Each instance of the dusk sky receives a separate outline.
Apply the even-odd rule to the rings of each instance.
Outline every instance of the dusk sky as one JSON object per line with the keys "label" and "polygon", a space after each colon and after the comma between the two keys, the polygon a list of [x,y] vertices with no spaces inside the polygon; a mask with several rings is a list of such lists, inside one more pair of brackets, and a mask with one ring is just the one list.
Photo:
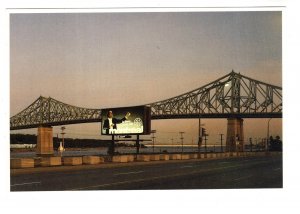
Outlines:
{"label": "dusk sky", "polygon": [[[10,116],[14,115],[29,105],[40,96],[52,97],[62,102],[81,107],[92,108],[103,108],[142,105],[173,97],[200,87],[227,74],[233,70],[249,77],[278,86],[282,86],[282,35],[281,12],[269,11],[271,12],[180,12],[164,13],[160,12],[152,13],[108,13],[10,14]],[[186,143],[196,142],[198,121],[194,119],[164,120],[152,121],[152,128],[157,130],[157,141],[161,143],[170,143],[172,138],[179,142],[179,131],[186,131],[185,139]],[[66,131],[66,137],[100,137],[100,123],[88,124],[68,125]],[[248,137],[259,138],[266,138],[267,128],[267,119],[246,119],[244,123],[246,142]],[[209,143],[215,143],[218,139],[220,133],[226,134],[226,119],[202,119],[210,136]],[[282,119],[273,119],[270,125],[270,134],[282,136]],[[37,133],[36,129],[14,131],[10,133]],[[59,127],[54,127],[54,134],[58,133]]]}

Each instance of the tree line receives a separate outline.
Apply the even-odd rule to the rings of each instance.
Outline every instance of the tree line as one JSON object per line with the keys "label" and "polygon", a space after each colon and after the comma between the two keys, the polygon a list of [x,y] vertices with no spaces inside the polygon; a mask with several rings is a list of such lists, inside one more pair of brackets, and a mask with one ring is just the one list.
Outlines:
{"label": "tree line", "polygon": [[270,136],[269,141],[269,151],[282,151],[282,141],[279,136],[276,136],[275,138],[272,136]]}
{"label": "tree line", "polygon": [[[104,147],[108,147],[111,141],[110,140],[92,139],[80,139],[64,138],[64,144],[66,148],[87,148]],[[36,135],[26,134],[11,134],[10,137],[10,144],[36,144],[37,142],[37,137]],[[53,140],[53,144],[54,148],[58,148],[62,139],[60,138],[54,137]],[[131,146],[128,144],[119,142],[115,145],[117,146]]]}

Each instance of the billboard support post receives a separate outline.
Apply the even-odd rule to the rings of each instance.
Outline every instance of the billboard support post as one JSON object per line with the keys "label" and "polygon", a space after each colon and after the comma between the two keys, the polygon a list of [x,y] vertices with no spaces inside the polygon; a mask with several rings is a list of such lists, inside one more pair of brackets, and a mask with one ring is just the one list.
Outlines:
{"label": "billboard support post", "polygon": [[139,154],[140,143],[139,142],[139,135],[137,135],[136,144],[136,154]]}
{"label": "billboard support post", "polygon": [[109,155],[113,156],[115,152],[115,136],[116,135],[112,134],[112,139],[108,149],[108,155]]}

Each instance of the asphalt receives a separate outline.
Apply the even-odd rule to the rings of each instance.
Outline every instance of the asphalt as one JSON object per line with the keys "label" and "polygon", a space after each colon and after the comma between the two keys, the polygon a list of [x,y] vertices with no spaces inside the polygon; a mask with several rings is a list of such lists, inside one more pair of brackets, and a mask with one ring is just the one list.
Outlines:
{"label": "asphalt", "polygon": [[137,190],[184,189],[229,189],[252,188],[283,188],[282,159],[281,155],[271,156],[238,157],[204,160],[202,159],[167,161],[140,162],[130,163],[108,164],[84,166],[72,166],[39,168],[11,170],[11,182],[10,187],[11,191],[74,191],[97,190]]}

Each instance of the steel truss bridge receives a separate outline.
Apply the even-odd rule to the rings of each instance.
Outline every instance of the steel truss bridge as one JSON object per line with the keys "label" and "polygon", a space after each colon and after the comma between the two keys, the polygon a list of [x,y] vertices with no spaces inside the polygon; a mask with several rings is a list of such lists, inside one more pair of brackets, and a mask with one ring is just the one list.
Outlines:
{"label": "steel truss bridge", "polygon": [[[210,83],[199,88],[181,95],[158,102],[146,104],[151,107],[151,119],[200,118],[282,118],[282,88],[250,78],[233,71],[232,72]],[[41,96],[24,110],[10,118],[10,130],[34,128],[42,126],[56,126],[70,124],[101,122],[101,109],[90,109],[73,106],[56,100],[50,97],[46,98]]]}

